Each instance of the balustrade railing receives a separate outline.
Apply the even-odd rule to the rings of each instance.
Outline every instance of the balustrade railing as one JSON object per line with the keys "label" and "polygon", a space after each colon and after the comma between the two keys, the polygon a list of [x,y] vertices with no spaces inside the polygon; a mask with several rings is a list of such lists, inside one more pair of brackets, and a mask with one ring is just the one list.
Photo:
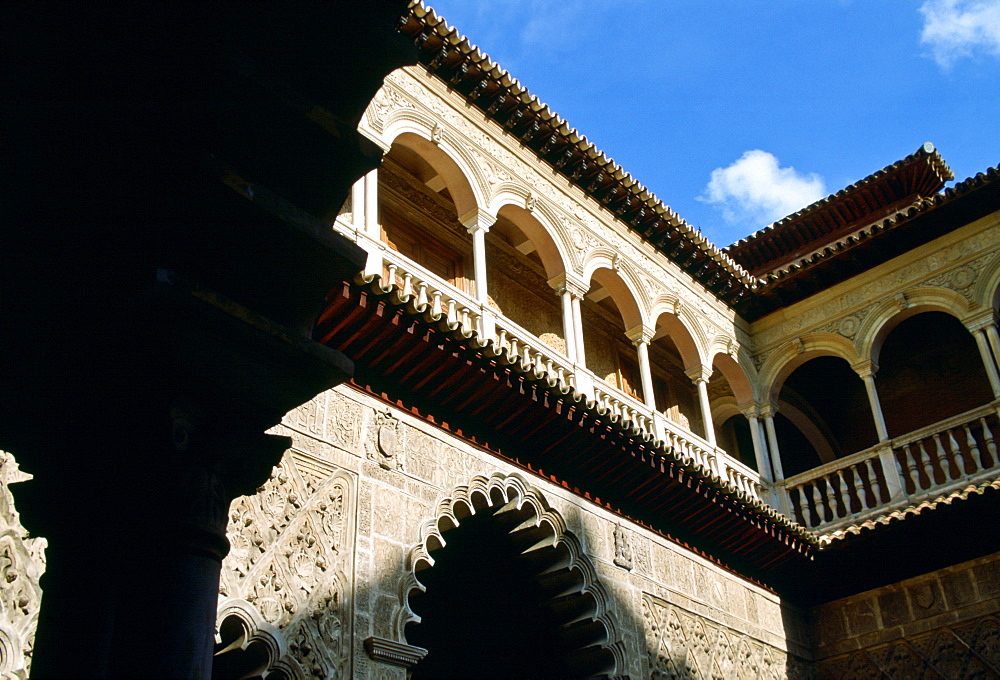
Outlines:
{"label": "balustrade railing", "polygon": [[634,423],[643,432],[649,434],[655,434],[653,423],[653,411],[636,398],[621,391],[600,379],[594,379],[594,394],[596,403],[621,421]]}
{"label": "balustrade railing", "polygon": [[432,313],[444,315],[447,321],[467,332],[476,331],[484,341],[492,339],[496,350],[508,358],[547,376],[557,384],[590,394],[588,389],[582,389],[582,382],[591,385],[596,403],[624,423],[632,424],[640,431],[661,439],[679,455],[708,472],[713,473],[739,490],[759,500],[764,498],[764,489],[759,475],[726,453],[649,408],[644,402],[619,390],[596,376],[584,367],[573,364],[569,359],[509,319],[486,308],[471,296],[403,255],[371,240],[366,236],[350,228],[345,220],[335,225],[342,233],[354,238],[371,252],[377,252],[381,260],[382,286],[387,289],[394,287],[394,293],[400,300],[413,301],[419,306],[427,305]]}
{"label": "balustrade railing", "polygon": [[998,446],[1000,439],[1000,421],[997,414],[998,401],[942,421],[790,478],[783,483],[791,511],[802,525],[826,532],[900,508],[913,505],[947,491],[992,477],[999,471]]}
{"label": "balustrade railing", "polygon": [[395,251],[387,249],[383,255],[383,285],[388,286],[394,284],[397,288],[397,293],[401,300],[413,300],[418,307],[428,306],[430,312],[436,315],[442,314],[449,323],[457,325],[466,332],[475,332],[484,338],[484,311],[480,303],[421,266]]}
{"label": "balustrade railing", "polygon": [[509,357],[516,359],[525,367],[530,367],[549,376],[559,385],[565,388],[578,389],[575,379],[576,369],[567,357],[563,356],[556,350],[538,339],[508,318],[497,314],[495,320],[495,345],[498,351],[505,351]]}

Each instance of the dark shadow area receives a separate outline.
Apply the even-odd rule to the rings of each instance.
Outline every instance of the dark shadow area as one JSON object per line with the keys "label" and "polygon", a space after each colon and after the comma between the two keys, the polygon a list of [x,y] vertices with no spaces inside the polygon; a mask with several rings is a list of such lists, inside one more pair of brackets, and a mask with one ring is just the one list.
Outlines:
{"label": "dark shadow area", "polygon": [[993,401],[992,391],[974,338],[959,321],[949,314],[934,311],[918,314],[903,321],[888,334],[880,352],[879,370],[875,378],[889,435],[897,437]]}
{"label": "dark shadow area", "polygon": [[[597,677],[614,670],[614,656],[600,645],[608,640],[603,623],[593,620],[596,603],[592,595],[581,590],[584,584],[580,573],[570,568],[570,557],[565,547],[551,547],[543,527],[519,528],[529,513],[510,510],[502,513],[491,507],[463,520],[460,526],[443,533],[448,545],[433,551],[435,565],[420,572],[419,579],[428,590],[411,594],[411,609],[422,618],[421,624],[408,626],[408,641],[429,650],[428,657],[414,669],[412,680],[435,678],[490,679],[522,677],[571,678]],[[538,540],[546,545],[536,548]]]}

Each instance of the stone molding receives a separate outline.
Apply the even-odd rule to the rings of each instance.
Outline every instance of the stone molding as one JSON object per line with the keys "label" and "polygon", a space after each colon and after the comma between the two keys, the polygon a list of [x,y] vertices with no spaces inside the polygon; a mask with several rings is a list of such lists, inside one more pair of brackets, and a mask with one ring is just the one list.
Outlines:
{"label": "stone molding", "polygon": [[370,636],[364,640],[363,644],[366,652],[371,659],[378,662],[409,668],[415,665],[427,655],[427,649],[375,636]]}

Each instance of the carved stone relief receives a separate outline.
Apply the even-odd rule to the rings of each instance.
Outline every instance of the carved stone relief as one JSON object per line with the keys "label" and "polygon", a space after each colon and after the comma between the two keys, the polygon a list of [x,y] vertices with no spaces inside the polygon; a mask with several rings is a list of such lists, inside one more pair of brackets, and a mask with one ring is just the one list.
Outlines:
{"label": "carved stone relief", "polygon": [[812,678],[807,664],[782,650],[752,637],[735,631],[647,593],[643,593],[641,604],[646,634],[647,652],[649,656],[650,677],[656,679],[718,678],[722,679],[763,678],[778,680],[786,678]]}
{"label": "carved stone relief", "polygon": [[45,568],[44,553],[47,542],[42,538],[30,538],[20,523],[8,485],[30,479],[30,475],[20,472],[12,454],[0,450],[0,677],[22,678],[27,676],[30,666],[33,638],[41,595],[39,580]]}
{"label": "carved stone relief", "polygon": [[219,593],[230,598],[242,598],[255,607],[269,624],[280,630],[288,644],[288,653],[308,677],[327,679],[351,677],[350,639],[345,632],[351,621],[351,598],[353,589],[354,503],[355,480],[346,472],[329,469],[325,477],[319,479],[301,472],[294,452],[287,454],[257,495],[239,498],[231,507],[229,534],[232,549],[223,564]]}
{"label": "carved stone relief", "polygon": [[[974,284],[997,257],[996,247],[1000,242],[1000,227],[993,227],[914,262],[809,309],[802,309],[779,325],[758,331],[754,337],[758,347],[767,348],[780,343],[791,336],[819,330],[838,333],[850,339],[861,325],[847,320],[852,317],[863,322],[875,305],[896,291],[919,286],[937,286],[954,290],[970,301],[974,302]],[[971,257],[979,253],[986,253],[976,257]]]}

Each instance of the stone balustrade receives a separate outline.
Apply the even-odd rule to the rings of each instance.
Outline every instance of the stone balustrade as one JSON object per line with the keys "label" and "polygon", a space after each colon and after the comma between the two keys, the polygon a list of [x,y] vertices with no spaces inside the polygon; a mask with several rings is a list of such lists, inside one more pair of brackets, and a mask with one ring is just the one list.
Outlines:
{"label": "stone balustrade", "polygon": [[644,433],[654,435],[653,419],[654,415],[651,409],[636,398],[612,386],[608,383],[595,377],[594,382],[594,394],[596,403],[622,422],[628,422],[634,424]]}
{"label": "stone balustrade", "polygon": [[995,475],[1000,468],[997,443],[1000,439],[1000,420],[997,416],[999,401],[966,412],[790,478],[782,483],[790,511],[801,524],[824,533],[898,509],[912,506],[946,492],[977,483]]}
{"label": "stone balustrade", "polygon": [[532,368],[536,371],[550,376],[559,386],[581,391],[576,380],[577,368],[564,356],[553,348],[542,342],[533,335],[508,318],[501,315],[496,315],[494,344],[497,352],[506,354],[508,358],[520,362],[522,366]]}
{"label": "stone balustrade", "polygon": [[443,315],[448,322],[469,333],[474,332],[482,338],[486,336],[484,321],[488,313],[479,302],[413,261],[393,250],[387,249],[383,251],[382,286],[387,289],[394,285],[396,289],[396,295],[403,301],[413,300],[418,307],[427,307],[430,312],[436,315]]}

